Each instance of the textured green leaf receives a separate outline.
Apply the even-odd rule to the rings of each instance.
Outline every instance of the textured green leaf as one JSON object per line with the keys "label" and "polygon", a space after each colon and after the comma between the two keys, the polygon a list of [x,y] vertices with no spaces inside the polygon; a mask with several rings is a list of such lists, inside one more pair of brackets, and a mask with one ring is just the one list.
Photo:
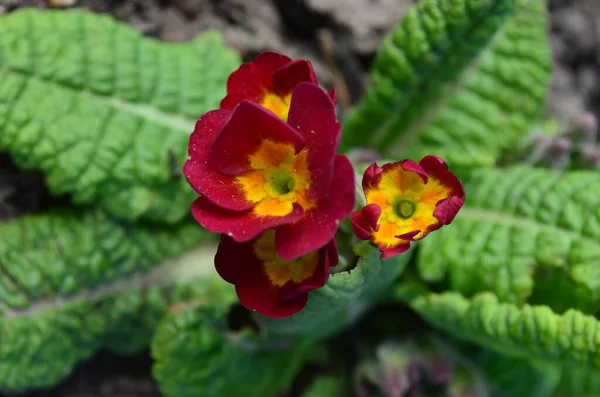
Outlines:
{"label": "textured green leaf", "polygon": [[597,319],[570,308],[563,314],[556,314],[547,306],[524,305],[520,307],[509,303],[502,303],[491,293],[480,293],[470,300],[455,292],[447,292],[417,298],[410,304],[421,316],[434,326],[464,340],[477,343],[509,356],[559,362],[566,364],[584,365],[590,368],[600,369],[600,324]]}
{"label": "textured green leaf", "polygon": [[166,317],[158,327],[152,345],[152,352],[155,362],[153,373],[165,397],[275,397],[289,386],[299,369],[309,346],[307,342],[293,343],[292,339],[274,341],[247,329],[236,332],[229,331],[227,320],[228,305],[234,301],[235,295],[231,295],[230,298],[216,305],[208,306],[201,305]]}
{"label": "textured green leaf", "polygon": [[20,167],[44,171],[50,191],[56,195],[71,194],[76,204],[93,203],[113,214],[126,219],[142,218],[176,223],[186,215],[195,196],[182,177],[173,176],[174,170],[178,171],[186,156],[188,138],[198,117],[206,111],[218,107],[220,99],[224,96],[227,76],[241,62],[236,54],[225,47],[219,34],[211,31],[188,43],[166,44],[140,35],[132,28],[109,17],[80,11],[44,11],[25,9],[0,17],[0,150],[9,152]]}
{"label": "textured green leaf", "polygon": [[474,367],[483,373],[486,380],[487,387],[491,397],[547,397],[555,390],[561,378],[561,367],[555,363],[536,361],[509,357],[491,350],[481,349],[471,349],[468,358]]}
{"label": "textured green leaf", "polygon": [[309,293],[309,300],[304,309],[295,315],[281,319],[272,319],[260,316],[260,320],[268,332],[276,334],[299,334],[309,338],[317,339],[334,334],[354,322],[376,301],[390,290],[395,280],[402,272],[410,259],[412,251],[384,260],[380,260],[380,251],[371,244],[365,242],[355,245],[355,254],[359,256],[358,262],[355,268],[347,272],[333,274],[326,285],[322,288]]}
{"label": "textured green leaf", "polygon": [[[197,245],[209,236],[192,222],[161,229],[142,225],[131,226],[112,220],[100,212],[76,212],[57,211],[39,216],[27,216],[0,226],[0,391],[24,389],[52,385],[67,375],[78,361],[89,356],[101,347],[115,350],[120,353],[134,353],[147,346],[154,328],[169,303],[205,296],[218,296],[216,289],[224,283],[214,275],[213,258],[216,247],[214,243]],[[219,280],[214,288],[209,280]]]}
{"label": "textured green leaf", "polygon": [[589,369],[581,367],[571,366],[564,366],[562,378],[557,390],[553,395],[555,397],[595,397],[600,396],[600,371],[597,369]]}
{"label": "textured green leaf", "polygon": [[358,105],[345,120],[342,147],[346,149],[353,147],[370,147],[395,156],[419,158],[432,153],[446,157],[452,163],[469,162],[492,163],[502,149],[512,147],[529,128],[542,109],[549,81],[551,60],[547,36],[546,2],[535,0],[422,0],[408,10],[401,24],[384,42],[377,54],[372,73],[372,85]]}
{"label": "textured green leaf", "polygon": [[468,296],[481,291],[491,291],[502,301],[518,303],[525,302],[547,304],[558,313],[572,307],[588,313],[596,313],[600,288],[600,174],[589,171],[577,171],[562,173],[547,170],[515,166],[507,169],[482,169],[474,171],[471,179],[465,183],[467,198],[465,206],[451,225],[433,233],[421,242],[418,257],[418,267],[421,277],[428,282],[447,281],[449,288]]}

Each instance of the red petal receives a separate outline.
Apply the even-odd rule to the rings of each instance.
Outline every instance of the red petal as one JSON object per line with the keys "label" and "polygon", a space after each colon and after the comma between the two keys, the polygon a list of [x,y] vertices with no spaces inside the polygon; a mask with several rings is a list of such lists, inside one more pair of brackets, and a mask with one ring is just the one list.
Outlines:
{"label": "red petal", "polygon": [[276,229],[275,242],[276,249],[280,257],[286,260],[293,260],[307,253],[318,249],[328,243],[334,236],[338,228],[339,222],[349,215],[355,204],[354,172],[348,159],[342,155],[336,155],[334,176],[329,195],[318,202],[316,207],[306,213],[301,220],[281,226]]}
{"label": "red petal", "polygon": [[362,185],[364,191],[370,190],[373,186],[377,186],[378,182],[383,171],[383,168],[379,167],[374,161],[366,170],[363,176]]}
{"label": "red petal", "polygon": [[387,249],[382,249],[381,259],[387,259],[402,253],[406,251],[410,248],[410,244],[409,242],[405,242],[395,247]]}
{"label": "red petal", "polygon": [[292,92],[297,85],[302,82],[308,82],[317,83],[317,79],[312,64],[307,60],[297,60],[290,62],[278,69],[273,75],[273,80],[278,93],[282,95],[286,95]]}
{"label": "red petal", "polygon": [[203,197],[199,197],[192,205],[191,211],[193,216],[199,224],[212,233],[226,234],[232,237],[236,242],[244,242],[255,238],[265,230],[296,221],[302,218],[304,213],[300,205],[294,204],[294,208],[290,214],[281,217],[267,216],[256,216],[251,210],[241,211],[232,211],[218,207]]}
{"label": "red petal", "polygon": [[451,196],[456,196],[464,201],[465,193],[460,181],[453,173],[449,171],[446,163],[439,157],[431,155],[427,155],[421,160],[419,164],[429,176],[435,179],[445,186],[451,187]]}
{"label": "red petal", "polygon": [[335,105],[337,102],[337,94],[335,88],[331,88],[328,92],[328,94],[331,98]]}
{"label": "red petal", "polygon": [[438,220],[440,226],[450,224],[454,219],[460,209],[464,203],[463,199],[456,197],[452,197],[438,202],[433,214]]}
{"label": "red petal", "polygon": [[273,75],[277,69],[290,62],[290,58],[286,56],[272,52],[263,52],[256,57],[249,63],[242,64],[239,68],[230,75],[227,82],[227,91],[228,95],[222,100],[220,108],[225,109],[232,109],[238,104],[241,99],[248,99],[257,102],[261,100],[265,92],[275,92],[275,85],[273,79]]}
{"label": "red petal", "polygon": [[[414,172],[418,174],[420,176],[424,183],[428,183],[428,176],[427,172],[423,169],[423,167],[412,160],[404,160],[399,162],[401,166],[404,171]],[[392,167],[399,163],[392,163],[388,164],[385,164],[390,166],[391,167]],[[385,165],[384,168],[386,167]]]}
{"label": "red petal", "polygon": [[221,173],[229,175],[236,175],[251,169],[248,157],[255,153],[264,139],[268,139],[275,142],[291,144],[297,154],[304,146],[305,140],[301,135],[272,113],[256,103],[244,100],[233,111],[230,119],[224,126],[214,140],[210,150],[208,165]]}
{"label": "red petal", "polygon": [[273,318],[281,318],[290,316],[298,312],[306,305],[308,298],[308,294],[296,294],[294,298],[283,299],[284,291],[280,288],[272,285],[264,269],[262,262],[253,255],[244,259],[237,264],[244,264],[238,267],[239,276],[237,277],[239,281],[235,285],[236,291],[241,304],[248,309],[256,311],[265,316]]}
{"label": "red petal", "polygon": [[214,260],[216,271],[224,280],[234,285],[238,280],[240,276],[244,276],[244,273],[239,270],[244,268],[249,258],[253,258],[254,254],[253,247],[254,240],[249,242],[241,243],[237,242],[227,235],[221,235],[220,243],[217,250]]}
{"label": "red petal", "polygon": [[308,167],[311,173],[311,186],[306,196],[312,199],[320,199],[329,194],[333,171],[336,150],[339,143],[341,127],[336,117],[334,103],[324,90],[314,83],[300,83],[293,92],[288,119],[288,124],[302,135],[306,141]]}
{"label": "red petal", "polygon": [[356,211],[351,214],[350,217],[352,228],[357,237],[362,240],[368,240],[371,238],[373,231],[378,231],[379,229],[378,221],[381,214],[381,209],[379,205],[373,203],[366,206],[360,211]]}
{"label": "red petal", "polygon": [[222,125],[229,119],[231,112],[226,110],[214,110],[206,113],[197,121],[195,128],[190,136],[188,150],[188,159],[183,166],[183,174],[190,185],[199,193],[205,196],[214,203],[222,207],[232,210],[246,210],[252,207],[253,203],[247,201],[243,191],[239,189],[233,178],[219,173],[207,166],[210,144],[219,131]]}
{"label": "red petal", "polygon": [[335,238],[331,240],[329,244],[325,247],[327,251],[327,257],[329,265],[330,266],[334,267],[338,265],[339,259],[339,254],[336,239],[335,241]]}
{"label": "red petal", "polygon": [[403,234],[394,236],[394,237],[407,241],[416,241],[412,238],[421,232],[420,230],[415,230]]}

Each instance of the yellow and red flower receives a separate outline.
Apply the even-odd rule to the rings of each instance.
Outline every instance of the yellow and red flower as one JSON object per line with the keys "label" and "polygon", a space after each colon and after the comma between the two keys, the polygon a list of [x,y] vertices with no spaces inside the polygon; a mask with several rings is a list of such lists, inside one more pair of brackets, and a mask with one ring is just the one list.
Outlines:
{"label": "yellow and red flower", "polygon": [[376,244],[382,253],[381,258],[388,258],[408,250],[411,241],[420,240],[433,231],[452,222],[465,201],[465,192],[459,179],[449,171],[447,165],[441,158],[429,155],[424,157],[418,164],[410,159],[387,164],[379,168],[375,162],[365,172],[362,183],[367,205],[361,210],[353,212],[350,217],[354,232],[361,240],[370,240]]}
{"label": "yellow and red flower", "polygon": [[338,262],[338,255],[336,243],[332,240],[318,250],[310,252],[292,261],[282,259],[275,250],[276,239],[274,230],[269,230],[252,240],[244,243],[235,242],[231,237],[223,235],[215,257],[215,266],[218,273],[224,280],[234,285],[241,304],[248,309],[272,318],[280,318],[290,316],[300,311],[307,303],[309,291],[323,287],[329,278],[330,266],[336,266]]}
{"label": "yellow and red flower", "polygon": [[[222,100],[220,105],[221,109],[231,110],[243,100],[249,100],[255,102],[268,109],[284,121],[287,119],[291,103],[292,93],[295,87],[302,82],[318,83],[312,64],[307,59],[293,60],[284,55],[268,51],[260,54],[250,62],[243,64],[229,76],[227,84],[227,96]],[[332,89],[330,93],[335,103],[335,93]]]}
{"label": "yellow and red flower", "polygon": [[341,133],[332,98],[317,85],[311,82],[300,82],[294,90],[291,97],[287,123],[255,101],[244,99],[231,110],[221,109],[210,111],[199,119],[189,141],[188,159],[183,167],[184,175],[192,187],[201,195],[192,206],[192,214],[201,225],[211,232],[227,234],[236,242],[247,242],[269,229],[275,228],[275,245],[278,255],[285,260],[292,260],[322,247],[332,239],[340,221],[349,215],[355,203],[354,173],[348,158],[336,153]]}

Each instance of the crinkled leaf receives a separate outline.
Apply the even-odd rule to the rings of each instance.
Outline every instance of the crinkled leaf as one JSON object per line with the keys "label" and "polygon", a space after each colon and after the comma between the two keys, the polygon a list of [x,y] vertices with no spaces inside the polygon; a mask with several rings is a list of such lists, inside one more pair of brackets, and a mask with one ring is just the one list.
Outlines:
{"label": "crinkled leaf", "polygon": [[487,292],[478,294],[472,299],[468,299],[458,293],[448,292],[419,297],[411,302],[411,306],[424,318],[434,326],[449,333],[458,338],[479,344],[510,356],[536,360],[553,361],[571,365],[584,365],[590,368],[600,369],[600,324],[596,318],[582,313],[574,309],[569,309],[563,314],[554,313],[548,306],[534,306],[525,304],[521,307],[508,303],[502,303],[492,294]]}
{"label": "crinkled leaf", "polygon": [[44,171],[50,191],[55,195],[72,194],[75,204],[92,203],[124,219],[142,218],[173,223],[182,219],[188,212],[195,195],[178,173],[187,153],[187,140],[200,114],[218,106],[225,93],[226,78],[240,63],[238,56],[224,45],[218,32],[210,31],[188,43],[169,44],[143,37],[132,28],[109,17],[80,11],[43,11],[25,8],[0,17],[0,67],[3,71],[0,83],[0,150],[9,152],[20,167]]}
{"label": "crinkled leaf", "polygon": [[547,304],[559,313],[573,307],[588,313],[595,313],[598,304],[597,297],[600,290],[600,174],[589,171],[556,172],[549,170],[515,166],[505,169],[481,169],[473,172],[473,177],[465,183],[467,198],[465,205],[451,225],[433,233],[421,242],[418,257],[418,267],[421,277],[428,282],[448,281],[449,288],[468,296],[481,291],[491,291],[502,301],[518,303],[526,302]]}
{"label": "crinkled leaf", "polygon": [[557,390],[553,395],[555,397],[596,397],[600,395],[600,370],[574,366],[565,366],[563,369],[563,373],[562,378]]}
{"label": "crinkled leaf", "polygon": [[275,397],[288,387],[300,368],[309,345],[306,341],[294,343],[293,339],[272,340],[246,329],[234,333],[228,329],[227,316],[229,306],[235,299],[235,294],[231,294],[227,299],[215,305],[207,306],[201,304],[193,308],[166,316],[157,329],[152,345],[152,353],[155,360],[153,374],[161,390],[165,397]]}
{"label": "crinkled leaf", "polygon": [[511,148],[529,129],[541,110],[550,80],[550,68],[551,60],[547,36],[546,2],[537,0],[458,0],[452,1],[422,0],[408,10],[401,24],[383,43],[377,54],[372,73],[372,84],[361,101],[345,121],[342,147],[346,149],[353,147],[371,147],[396,157],[420,158],[424,155],[433,153],[444,157],[453,164],[464,162],[493,163],[502,149]]}
{"label": "crinkled leaf", "polygon": [[204,296],[217,296],[216,288],[209,283],[214,271],[212,260],[216,249],[215,243],[197,246],[210,235],[189,222],[162,229],[143,225],[132,226],[114,221],[100,212],[55,211],[44,215],[23,217],[0,226],[0,391],[12,391],[52,385],[67,375],[78,361],[88,357],[101,347],[115,350],[120,353],[133,353],[147,346],[154,328],[171,302]]}
{"label": "crinkled leaf", "polygon": [[282,319],[271,319],[259,315],[260,322],[265,326],[267,331],[276,334],[298,334],[310,338],[317,339],[331,335],[350,325],[356,320],[375,302],[390,290],[395,280],[402,272],[410,259],[412,251],[384,260],[380,259],[381,252],[375,247],[366,242],[355,245],[355,252],[359,257],[356,267],[350,271],[333,274],[326,285],[322,288],[309,293],[309,302],[298,314]]}
{"label": "crinkled leaf", "polygon": [[482,372],[487,384],[487,388],[491,397],[547,397],[556,388],[561,377],[561,367],[553,362],[532,361],[527,359],[508,357],[503,354],[487,349],[479,348],[469,350],[468,359],[476,369]]}

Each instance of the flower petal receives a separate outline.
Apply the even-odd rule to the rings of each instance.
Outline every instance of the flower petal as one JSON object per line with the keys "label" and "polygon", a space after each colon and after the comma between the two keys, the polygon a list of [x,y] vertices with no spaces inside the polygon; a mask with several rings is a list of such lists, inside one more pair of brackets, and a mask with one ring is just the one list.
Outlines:
{"label": "flower petal", "polygon": [[447,225],[451,223],[464,203],[464,199],[456,197],[453,197],[440,201],[437,205],[434,211],[433,216],[437,218],[440,226]]}
{"label": "flower petal", "polygon": [[399,245],[392,248],[381,249],[382,253],[380,258],[383,259],[387,259],[405,252],[410,248],[410,242],[401,242]]}
{"label": "flower petal", "polygon": [[277,217],[273,216],[257,216],[251,210],[241,211],[231,211],[220,207],[212,203],[204,197],[199,197],[192,205],[191,211],[193,216],[199,224],[212,233],[226,234],[232,237],[235,241],[240,242],[248,241],[256,237],[265,230],[296,221],[303,217],[304,212],[299,205],[294,204],[294,208],[289,214]]}
{"label": "flower petal", "polygon": [[330,96],[321,88],[317,85],[312,83],[299,83],[293,93],[287,122],[302,135],[306,141],[308,167],[311,173],[311,184],[306,196],[311,199],[319,199],[329,195],[336,150],[340,141],[341,127],[336,117],[334,104]]}
{"label": "flower petal", "polygon": [[257,151],[264,139],[293,146],[296,154],[304,147],[305,139],[287,124],[273,114],[256,103],[244,100],[233,111],[231,117],[215,138],[212,144],[208,160],[208,166],[226,175],[236,175],[251,169],[249,157]]}
{"label": "flower petal", "polygon": [[245,272],[240,270],[245,268],[247,260],[253,257],[254,253],[253,248],[253,242],[238,243],[230,237],[222,233],[214,261],[216,270],[220,277],[229,283],[236,284],[240,278],[245,276]]}
{"label": "flower petal", "polygon": [[247,200],[244,193],[232,177],[221,174],[207,166],[210,144],[219,131],[221,127],[229,118],[232,112],[225,110],[214,110],[206,113],[197,121],[195,128],[189,139],[188,158],[183,167],[183,174],[190,185],[199,193],[214,203],[224,208],[237,211],[250,209],[254,204]]}
{"label": "flower petal", "polygon": [[311,291],[323,287],[328,281],[330,274],[330,267],[329,256],[327,246],[320,249],[318,258],[319,262],[316,267],[313,274],[308,278],[299,284],[289,283],[284,286],[284,292],[282,299],[285,301],[296,299],[299,295],[306,294]]}
{"label": "flower petal", "polygon": [[260,54],[250,62],[242,64],[239,68],[230,75],[227,82],[227,91],[228,95],[222,100],[220,105],[221,109],[233,109],[241,100],[246,99],[256,102],[260,102],[265,92],[274,92],[276,91],[273,75],[277,70],[291,61],[289,57],[269,51]]}
{"label": "flower petal", "polygon": [[367,205],[361,211],[355,211],[350,215],[350,219],[353,231],[358,238],[362,240],[368,240],[371,238],[373,231],[378,231],[379,229],[378,221],[381,215],[381,207],[377,204],[372,203]]}
{"label": "flower petal", "polygon": [[369,190],[373,187],[377,185],[380,178],[381,173],[383,172],[383,168],[379,167],[375,161],[366,169],[363,176],[362,185],[363,189],[365,192]]}
{"label": "flower petal", "polygon": [[464,200],[465,194],[464,189],[458,177],[448,170],[448,167],[445,161],[439,157],[431,155],[427,155],[418,163],[430,177],[436,180],[441,184],[451,188],[450,196],[455,196]]}
{"label": "flower petal", "polygon": [[291,93],[298,84],[302,82],[308,82],[317,83],[317,79],[312,64],[307,60],[296,60],[288,63],[277,70],[272,76],[276,89],[279,94],[284,95]]}
{"label": "flower petal", "polygon": [[336,240],[335,239],[335,238],[331,240],[329,244],[325,247],[327,252],[327,258],[330,266],[334,267],[338,265],[339,261],[339,253]]}
{"label": "flower petal", "polygon": [[280,257],[286,260],[292,260],[324,246],[333,238],[338,228],[339,222],[350,214],[355,204],[354,172],[351,164],[345,156],[336,154],[335,161],[334,176],[329,195],[318,202],[316,207],[306,212],[300,220],[276,228],[275,241],[276,250]]}

